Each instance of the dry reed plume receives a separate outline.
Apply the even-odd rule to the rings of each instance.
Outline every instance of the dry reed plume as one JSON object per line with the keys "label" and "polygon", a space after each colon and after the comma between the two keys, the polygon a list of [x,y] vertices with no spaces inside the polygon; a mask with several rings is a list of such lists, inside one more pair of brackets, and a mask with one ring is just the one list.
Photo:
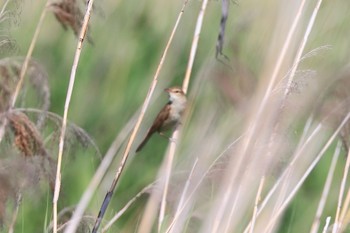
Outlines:
{"label": "dry reed plume", "polygon": [[41,139],[40,135],[35,126],[29,119],[26,115],[20,112],[16,113],[11,112],[6,115],[15,138],[14,142],[16,147],[26,156],[32,156],[39,155],[43,156],[48,155],[44,148],[42,139]]}
{"label": "dry reed plume", "polygon": [[[50,91],[48,83],[48,75],[42,65],[30,58],[32,52],[37,39],[34,39],[29,54],[28,58],[14,57],[6,57],[0,60],[0,114],[1,130],[5,132],[1,137],[2,149],[2,154],[0,162],[1,185],[0,222],[8,226],[9,232],[13,232],[21,202],[22,197],[22,193],[26,193],[30,190],[35,190],[37,196],[39,197],[43,190],[37,189],[41,179],[49,185],[51,192],[53,192],[55,183],[54,178],[56,163],[50,153],[54,150],[55,141],[58,141],[58,135],[61,130],[60,122],[62,118],[52,113],[48,112],[50,105]],[[91,138],[87,135],[85,131],[73,124],[69,124],[68,128],[67,143],[67,148],[73,148],[78,141],[85,147],[92,145],[97,148]],[[0,13],[0,23],[3,25],[14,19],[14,14],[9,10],[12,6],[16,9],[22,5],[16,1],[11,2],[6,1]],[[8,209],[9,200],[13,200],[16,203],[13,209],[12,221],[6,213]],[[5,47],[8,43],[8,39],[1,41],[1,51],[5,52]],[[51,136],[45,139],[42,133],[46,130],[51,130]],[[13,106],[16,102],[18,97],[17,107]],[[26,106],[32,108],[17,108]]]}
{"label": "dry reed plume", "polygon": [[[72,29],[76,37],[79,37],[79,34],[81,29],[83,25],[84,15],[82,8],[82,3],[77,0],[62,0],[58,1],[54,1],[48,5],[49,8],[54,14],[57,20],[62,26],[66,31],[68,27]],[[90,34],[89,29],[88,31],[87,38],[90,43],[92,43],[92,39],[89,34]]]}

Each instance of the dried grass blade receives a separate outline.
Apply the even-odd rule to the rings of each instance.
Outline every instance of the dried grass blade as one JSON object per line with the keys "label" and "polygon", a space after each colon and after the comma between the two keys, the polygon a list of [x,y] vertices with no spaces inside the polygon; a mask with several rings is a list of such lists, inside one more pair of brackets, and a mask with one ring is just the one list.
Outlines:
{"label": "dried grass blade", "polygon": [[124,207],[114,215],[114,217],[105,225],[101,231],[103,233],[105,232],[119,219],[133,203],[140,197],[145,193],[149,192],[149,190],[153,187],[156,182],[153,182],[145,187],[131,199],[130,199]]}
{"label": "dried grass blade", "polygon": [[82,46],[86,33],[91,13],[94,0],[90,0],[88,3],[84,18],[83,24],[81,29],[79,38],[72,67],[66,99],[65,104],[61,132],[60,136],[59,149],[57,163],[57,170],[55,184],[55,188],[53,200],[53,233],[57,233],[57,204],[59,197],[61,182],[61,168],[63,152],[64,144],[64,139],[67,126],[67,119],[70,102],[72,95],[76,74],[77,69],[80,57]]}
{"label": "dried grass blade", "polygon": [[[304,182],[313,169],[317,164],[335,139],[338,135],[340,131],[348,121],[350,118],[350,111],[343,120],[337,129],[331,136],[322,149],[315,158],[302,177],[294,188],[289,194],[289,195],[273,217],[270,219],[268,225],[267,223],[266,231],[271,230],[274,225],[277,219],[278,219],[280,215],[285,209],[301,186]],[[350,161],[349,164],[350,166]]]}
{"label": "dried grass blade", "polygon": [[[335,220],[333,227],[332,233],[335,233],[342,229],[342,223],[340,217],[340,212],[342,207],[343,197],[344,195],[347,178],[349,172],[350,162],[350,151],[348,151],[346,163],[344,169],[343,176],[339,193],[337,208]],[[350,114],[349,112],[348,116]]]}
{"label": "dried grass blade", "polygon": [[80,221],[83,216],[84,212],[88,205],[94,193],[108,169],[116,154],[125,139],[130,132],[134,123],[136,119],[136,113],[133,118],[127,123],[117,136],[112,144],[106,153],[101,162],[89,184],[81,198],[75,210],[70,222],[65,230],[65,233],[74,233],[77,228]]}
{"label": "dried grass blade", "polygon": [[[45,7],[42,11],[41,15],[35,30],[31,43],[24,61],[22,67],[20,74],[20,78],[16,86],[16,88],[13,95],[11,100],[11,104],[10,108],[14,107],[20,91],[22,87],[26,71],[27,71],[28,65],[34,49],[37,40],[46,14],[46,5]],[[5,129],[7,122],[5,119],[0,126],[0,143],[3,139],[3,137],[5,133]],[[47,1],[47,5],[48,3],[50,1]]]}
{"label": "dried grass blade", "polygon": [[124,168],[128,158],[130,154],[131,147],[135,139],[142,121],[146,111],[148,107],[152,96],[158,81],[158,77],[166,56],[169,48],[171,44],[179,23],[181,19],[184,12],[185,7],[187,4],[188,0],[186,0],[183,5],[176,22],[172,31],[169,39],[163,53],[152,82],[144,102],[141,111],[131,135],[129,139],[121,161],[111,185],[106,195],[102,204],[97,218],[92,231],[94,233],[96,233],[101,223],[103,217],[107,208],[116,186],[119,180],[121,174]]}
{"label": "dried grass blade", "polygon": [[316,213],[312,226],[310,233],[317,233],[319,228],[321,215],[322,215],[324,208],[328,195],[332,182],[334,173],[339,156],[340,152],[341,144],[340,140],[338,143],[335,151],[333,157],[330,167],[325,184],[321,197]]}
{"label": "dried grass blade", "polygon": [[[204,0],[197,18],[196,26],[193,38],[187,67],[185,76],[183,81],[182,88],[185,94],[187,92],[189,83],[196,54],[198,46],[199,39],[203,23],[205,12],[208,2],[208,0]],[[164,218],[166,205],[167,194],[168,190],[173,162],[176,150],[176,141],[178,141],[181,133],[180,127],[173,132],[172,136],[173,140],[170,143],[168,152],[166,156],[165,162],[168,162],[166,168],[165,181],[165,185],[163,191],[161,206],[159,217],[158,231],[160,231],[162,223]]]}

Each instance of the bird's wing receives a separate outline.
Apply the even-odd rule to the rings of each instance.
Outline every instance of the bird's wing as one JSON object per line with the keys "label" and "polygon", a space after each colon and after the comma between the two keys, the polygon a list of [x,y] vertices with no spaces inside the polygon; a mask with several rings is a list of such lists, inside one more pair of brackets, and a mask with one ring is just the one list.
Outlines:
{"label": "bird's wing", "polygon": [[155,132],[160,132],[163,125],[166,120],[169,116],[170,112],[170,107],[171,109],[170,103],[167,103],[159,113],[154,121],[152,126],[151,127],[149,131],[149,134],[153,134]]}
{"label": "bird's wing", "polygon": [[155,119],[145,138],[144,139],[137,148],[135,152],[139,152],[144,146],[150,138],[151,137],[153,133],[161,131],[161,129],[165,120],[167,119],[170,113],[170,103],[167,103],[159,113]]}

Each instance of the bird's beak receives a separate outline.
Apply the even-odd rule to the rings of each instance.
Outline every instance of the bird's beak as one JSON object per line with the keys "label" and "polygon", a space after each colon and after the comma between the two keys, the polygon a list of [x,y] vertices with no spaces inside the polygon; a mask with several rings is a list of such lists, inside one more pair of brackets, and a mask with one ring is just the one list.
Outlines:
{"label": "bird's beak", "polygon": [[169,93],[170,92],[170,88],[166,88],[165,90],[164,88],[164,91]]}

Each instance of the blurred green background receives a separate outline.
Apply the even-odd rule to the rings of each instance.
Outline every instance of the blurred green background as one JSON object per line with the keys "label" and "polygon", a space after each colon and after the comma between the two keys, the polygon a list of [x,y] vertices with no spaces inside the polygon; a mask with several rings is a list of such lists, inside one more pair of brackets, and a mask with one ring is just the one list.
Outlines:
{"label": "blurred green background", "polygon": [[[183,2],[158,0],[142,1],[103,0],[95,2],[96,7],[90,22],[90,35],[94,44],[84,43],[78,69],[68,119],[84,129],[94,140],[103,155],[107,150],[116,136],[142,104],[163,51]],[[239,60],[258,78],[268,52],[274,26],[270,24],[272,18],[278,13],[284,14],[289,9],[283,9],[285,1],[241,1],[236,4],[231,1],[225,41],[224,52],[229,58],[227,64],[234,60]],[[65,31],[57,21],[52,13],[48,12],[44,22],[32,57],[43,65],[48,73],[51,97],[50,111],[62,115],[69,78],[77,41],[71,29]],[[327,52],[328,66],[321,69],[331,73],[346,64],[349,56],[349,45],[350,31],[348,27],[350,3],[345,0],[325,1],[317,19],[314,31],[310,36],[307,51],[323,45],[332,45],[332,50]],[[166,95],[161,91],[166,87],[173,85],[181,85],[185,72],[197,16],[202,2],[195,0],[189,1],[160,75],[156,95],[142,125],[143,134],[158,110],[166,101]],[[152,149],[146,147],[124,174],[117,190],[118,201],[113,199],[105,218],[108,219],[142,188],[153,180],[160,165],[167,141],[157,136],[151,139],[153,145]],[[331,158],[329,154],[321,163],[308,179],[286,213],[279,232],[307,232],[312,221]],[[79,148],[65,151],[63,162],[63,183],[59,208],[75,205],[79,200],[100,161],[92,148],[87,149]],[[24,196],[16,226],[15,232],[42,232],[51,218],[51,202],[52,194],[44,186],[40,196],[33,190]],[[221,14],[221,2],[217,0],[209,1],[204,21],[192,77],[196,79],[204,65],[223,68],[222,64],[214,59],[216,42]],[[16,40],[19,51],[14,55],[25,56],[41,13],[47,2],[30,0],[18,3],[18,20],[10,25],[12,37]],[[141,198],[109,232],[132,232],[142,212],[142,206],[147,198]],[[112,180],[113,173],[117,165],[115,161],[100,188],[89,209],[91,215],[95,217],[104,195]],[[341,163],[336,175],[332,197],[337,196],[342,169]],[[335,198],[329,204],[325,216],[334,214]],[[317,67],[320,57],[310,62],[310,67]]]}

